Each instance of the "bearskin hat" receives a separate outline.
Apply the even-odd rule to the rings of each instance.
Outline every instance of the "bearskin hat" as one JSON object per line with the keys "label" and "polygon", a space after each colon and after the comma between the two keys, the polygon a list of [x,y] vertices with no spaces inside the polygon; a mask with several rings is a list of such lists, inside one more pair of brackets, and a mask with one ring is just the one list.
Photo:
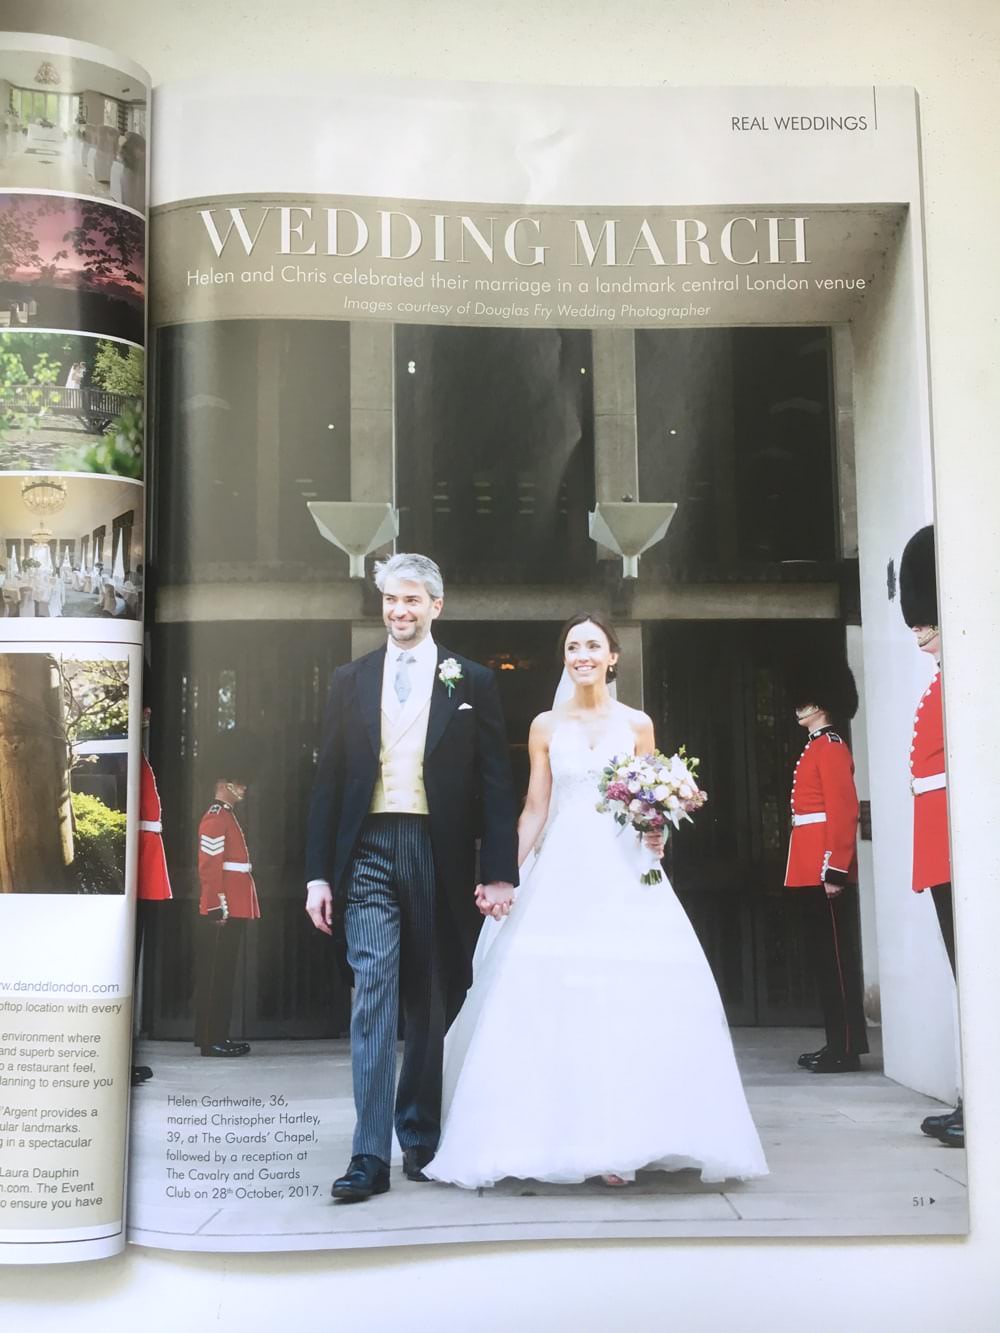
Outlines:
{"label": "bearskin hat", "polygon": [[221,732],[211,741],[200,758],[199,763],[204,775],[212,781],[227,781],[249,784],[256,775],[260,757],[259,739],[253,734],[243,730],[235,729]]}
{"label": "bearskin hat", "polygon": [[799,659],[791,663],[787,675],[788,700],[796,710],[814,704],[834,721],[842,724],[851,720],[857,712],[859,701],[854,675],[845,659],[829,659],[818,655],[808,660]]}
{"label": "bearskin hat", "polygon": [[902,555],[899,570],[900,607],[906,625],[911,628],[918,626],[935,626],[939,623],[937,598],[934,530],[933,525],[927,525],[916,532],[908,541]]}

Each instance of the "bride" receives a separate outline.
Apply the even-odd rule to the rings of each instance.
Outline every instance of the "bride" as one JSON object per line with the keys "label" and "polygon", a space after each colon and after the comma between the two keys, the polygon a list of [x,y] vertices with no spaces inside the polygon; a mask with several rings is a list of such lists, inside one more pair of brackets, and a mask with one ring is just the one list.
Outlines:
{"label": "bride", "polygon": [[[518,826],[522,887],[509,918],[486,921],[477,951],[473,985],[446,1041],[442,1133],[438,1152],[424,1171],[428,1178],[474,1189],[510,1176],[568,1184],[601,1175],[609,1186],[626,1184],[638,1169],[699,1169],[703,1182],[766,1175],[767,1165],[744,1095],[719,994],[694,930],[668,883],[641,884],[649,859],[634,832],[597,811],[599,774],[614,755],[655,750],[650,718],[612,699],[608,686],[620,653],[614,629],[600,615],[576,616],[562,630],[562,652],[572,695],[532,722],[529,739],[531,770],[527,798]],[[646,835],[646,846],[662,855],[661,835]]]}

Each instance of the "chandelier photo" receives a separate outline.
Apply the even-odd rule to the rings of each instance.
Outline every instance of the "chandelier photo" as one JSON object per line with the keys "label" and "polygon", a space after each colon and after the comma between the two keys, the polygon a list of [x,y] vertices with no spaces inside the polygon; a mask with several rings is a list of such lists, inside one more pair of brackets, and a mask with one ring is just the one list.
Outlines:
{"label": "chandelier photo", "polygon": [[34,77],[34,81],[39,84],[49,86],[55,86],[61,84],[61,75],[53,63],[47,60],[42,61]]}
{"label": "chandelier photo", "polygon": [[63,509],[66,503],[67,491],[65,482],[57,478],[43,477],[39,478],[29,477],[21,482],[21,498],[26,507],[33,513],[41,517],[57,513]]}
{"label": "chandelier photo", "polygon": [[44,573],[51,573],[54,566],[52,548],[49,543],[54,540],[54,533],[42,523],[32,532],[31,537],[30,559],[37,561],[39,566]]}

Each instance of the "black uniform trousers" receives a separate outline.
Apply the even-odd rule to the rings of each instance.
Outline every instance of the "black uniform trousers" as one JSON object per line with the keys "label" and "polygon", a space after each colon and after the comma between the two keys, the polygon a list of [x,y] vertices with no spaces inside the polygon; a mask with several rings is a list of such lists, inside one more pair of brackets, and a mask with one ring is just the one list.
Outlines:
{"label": "black uniform trousers", "polygon": [[217,914],[199,917],[195,1001],[195,1045],[202,1048],[223,1043],[229,1038],[236,969],[246,922],[243,918],[231,917],[221,924]]}
{"label": "black uniform trousers", "polygon": [[952,887],[950,882],[931,886],[930,890],[935,908],[942,936],[953,974],[957,977],[952,894]]}
{"label": "black uniform trousers", "polygon": [[136,906],[136,934],[134,960],[134,993],[138,994],[138,980],[145,934],[151,911],[161,900],[138,899]]}
{"label": "black uniform trousers", "polygon": [[865,1054],[869,1049],[863,1007],[863,975],[861,957],[857,885],[847,884],[835,897],[828,897],[824,885],[795,888],[794,893],[801,896],[810,962],[816,978],[825,1026],[827,1047],[832,1056]]}

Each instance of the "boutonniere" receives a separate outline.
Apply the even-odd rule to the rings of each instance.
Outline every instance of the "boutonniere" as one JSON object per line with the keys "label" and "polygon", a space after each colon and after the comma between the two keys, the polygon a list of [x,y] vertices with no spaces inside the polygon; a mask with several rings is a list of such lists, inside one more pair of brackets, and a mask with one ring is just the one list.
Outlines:
{"label": "boutonniere", "polygon": [[461,666],[455,658],[449,658],[442,661],[439,667],[438,677],[445,686],[450,698],[457,683],[462,679],[463,675]]}

